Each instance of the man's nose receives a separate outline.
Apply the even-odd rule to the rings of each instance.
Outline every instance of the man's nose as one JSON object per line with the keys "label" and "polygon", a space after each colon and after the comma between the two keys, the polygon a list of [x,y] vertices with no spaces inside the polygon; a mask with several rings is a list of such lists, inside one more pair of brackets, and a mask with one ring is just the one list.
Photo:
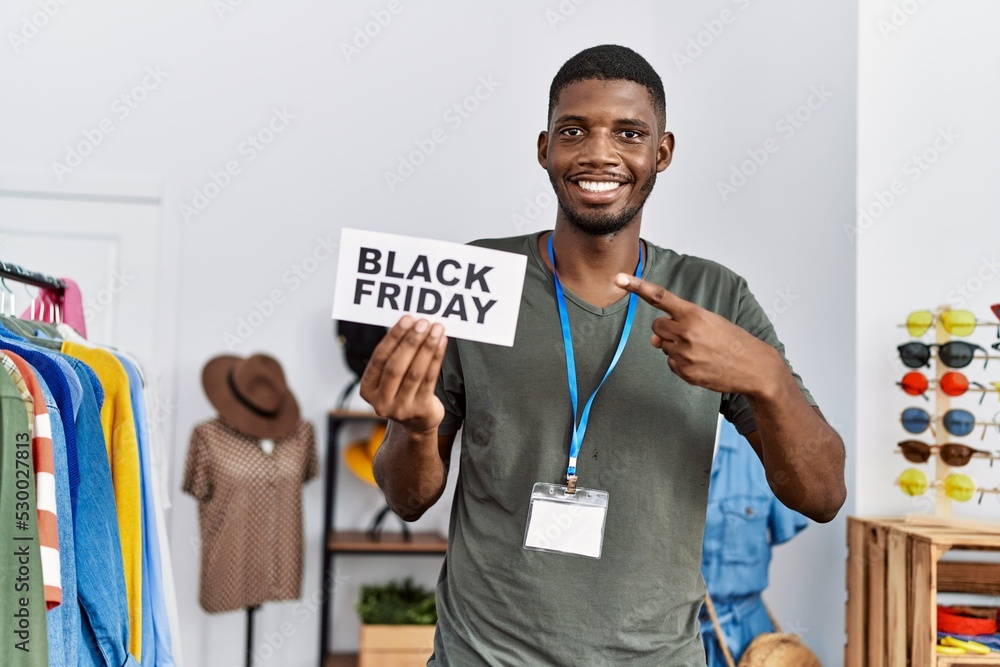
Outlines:
{"label": "man's nose", "polygon": [[600,166],[620,163],[620,157],[612,135],[608,132],[593,132],[583,143],[578,159],[579,164]]}

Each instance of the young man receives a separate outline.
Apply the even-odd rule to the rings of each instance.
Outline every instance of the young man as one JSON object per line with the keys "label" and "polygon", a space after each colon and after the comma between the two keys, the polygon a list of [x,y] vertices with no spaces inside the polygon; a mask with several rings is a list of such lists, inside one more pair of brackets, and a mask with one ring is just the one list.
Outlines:
{"label": "young man", "polygon": [[[699,565],[717,413],[733,422],[762,460],[771,486],[782,503],[821,523],[832,520],[845,500],[844,447],[786,361],[773,328],[741,277],[713,262],[672,252],[640,239],[642,209],[659,173],[670,165],[675,137],[665,130],[665,101],[661,79],[641,56],[622,46],[599,46],[580,52],[559,70],[550,89],[548,128],[538,138],[538,161],[548,173],[559,202],[554,232],[480,242],[476,244],[527,255],[528,261],[515,342],[511,349],[455,339],[449,344],[440,325],[404,316],[378,347],[362,379],[362,396],[392,424],[374,463],[375,476],[391,508],[404,519],[415,520],[443,494],[455,433],[463,426],[460,473],[451,516],[448,553],[437,588],[439,620],[431,666],[612,665],[686,667],[705,664],[697,617],[705,596]],[[569,484],[558,496],[576,498],[572,486],[606,492],[603,533],[587,532],[585,540],[601,558],[580,556],[554,532],[555,552],[524,548],[532,494],[535,483]]]}

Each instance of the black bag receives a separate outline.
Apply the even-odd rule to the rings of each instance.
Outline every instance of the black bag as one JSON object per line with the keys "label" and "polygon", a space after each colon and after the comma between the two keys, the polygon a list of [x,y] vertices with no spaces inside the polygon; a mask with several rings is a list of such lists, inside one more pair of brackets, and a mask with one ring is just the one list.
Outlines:
{"label": "black bag", "polygon": [[376,347],[388,331],[387,327],[344,321],[337,321],[337,335],[340,342],[343,346],[346,363],[359,380],[360,379]]}

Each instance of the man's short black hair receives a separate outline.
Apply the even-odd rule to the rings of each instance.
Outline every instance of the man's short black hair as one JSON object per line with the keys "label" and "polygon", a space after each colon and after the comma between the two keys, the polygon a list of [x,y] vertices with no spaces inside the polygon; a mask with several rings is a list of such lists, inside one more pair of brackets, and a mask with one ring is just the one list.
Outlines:
{"label": "man's short black hair", "polygon": [[602,80],[627,80],[643,86],[648,90],[661,130],[665,129],[665,96],[662,80],[646,59],[631,49],[617,45],[601,45],[586,49],[569,59],[560,69],[555,76],[550,87],[548,117],[550,122],[560,93],[569,85],[576,82],[595,79]]}

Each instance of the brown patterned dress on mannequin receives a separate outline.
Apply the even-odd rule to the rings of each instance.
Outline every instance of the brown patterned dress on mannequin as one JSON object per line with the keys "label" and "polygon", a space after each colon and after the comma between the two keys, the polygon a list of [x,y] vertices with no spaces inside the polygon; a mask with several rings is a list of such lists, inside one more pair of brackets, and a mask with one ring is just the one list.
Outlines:
{"label": "brown patterned dress on mannequin", "polygon": [[302,484],[319,474],[314,429],[310,423],[301,420],[287,436],[275,440],[274,450],[269,455],[260,447],[260,439],[239,432],[220,418],[198,424],[192,434],[186,461],[183,490],[198,499],[201,545],[200,605],[208,612],[222,612],[256,606],[268,601],[300,598],[303,554]]}

